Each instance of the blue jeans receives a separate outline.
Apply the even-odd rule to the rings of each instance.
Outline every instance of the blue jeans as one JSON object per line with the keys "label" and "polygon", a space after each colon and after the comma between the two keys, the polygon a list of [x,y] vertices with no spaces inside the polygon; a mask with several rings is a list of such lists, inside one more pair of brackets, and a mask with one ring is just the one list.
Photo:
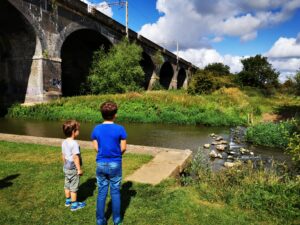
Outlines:
{"label": "blue jeans", "polygon": [[108,191],[108,186],[110,186],[110,192],[112,203],[113,222],[116,224],[121,222],[121,198],[120,191],[122,176],[122,162],[98,162],[97,165],[96,174],[98,189],[97,206],[96,211],[96,215],[97,225],[106,225],[107,222],[105,216],[105,209],[106,199]]}

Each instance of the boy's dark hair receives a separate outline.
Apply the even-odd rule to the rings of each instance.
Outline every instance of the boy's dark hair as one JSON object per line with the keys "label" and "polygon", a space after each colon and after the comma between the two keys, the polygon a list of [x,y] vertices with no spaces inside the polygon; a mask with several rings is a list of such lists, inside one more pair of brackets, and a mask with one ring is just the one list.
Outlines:
{"label": "boy's dark hair", "polygon": [[63,133],[64,133],[66,137],[70,137],[72,136],[72,132],[75,131],[79,130],[79,126],[80,126],[79,122],[78,122],[75,120],[68,120],[63,124],[62,129],[63,127]]}
{"label": "boy's dark hair", "polygon": [[117,104],[111,101],[108,101],[101,104],[100,109],[102,116],[104,120],[112,120],[117,112],[118,109]]}

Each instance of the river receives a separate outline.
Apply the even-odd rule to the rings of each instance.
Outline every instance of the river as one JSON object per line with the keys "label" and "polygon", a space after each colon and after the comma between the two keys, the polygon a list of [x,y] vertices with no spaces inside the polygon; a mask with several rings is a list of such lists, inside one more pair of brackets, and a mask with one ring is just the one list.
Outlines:
{"label": "river", "polygon": [[[210,136],[211,133],[215,133],[224,137],[227,140],[230,134],[230,129],[225,127],[217,127],[195,126],[184,125],[162,124],[147,124],[125,123],[119,123],[124,126],[128,134],[128,143],[135,145],[153,146],[180,149],[189,149],[196,152],[199,147],[206,143],[210,143],[212,140]],[[24,120],[0,118],[0,133],[27,135],[42,137],[64,138],[62,131],[62,122],[52,121]],[[272,157],[276,160],[283,161],[290,161],[290,157],[284,154],[281,149],[260,147],[248,146],[256,155],[260,155],[266,157]],[[80,132],[78,139],[83,140],[90,140],[90,134],[95,124],[91,123],[81,123]]]}

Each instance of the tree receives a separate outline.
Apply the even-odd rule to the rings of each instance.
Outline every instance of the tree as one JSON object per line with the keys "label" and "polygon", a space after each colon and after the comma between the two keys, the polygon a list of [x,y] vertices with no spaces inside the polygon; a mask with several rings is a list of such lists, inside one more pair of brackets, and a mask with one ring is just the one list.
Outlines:
{"label": "tree", "polygon": [[122,93],[130,91],[135,91],[141,89],[144,81],[144,73],[140,65],[140,62],[142,58],[142,48],[135,43],[131,43],[126,39],[125,39],[119,43],[111,48],[107,54],[105,53],[103,48],[95,52],[92,64],[89,75],[87,81],[87,85],[89,88],[91,93],[95,94],[118,93]]}
{"label": "tree", "polygon": [[203,69],[206,71],[212,72],[212,73],[217,75],[220,76],[230,75],[230,67],[226,65],[225,65],[222,63],[211,63],[213,64],[209,64]]}
{"label": "tree", "polygon": [[198,70],[193,76],[190,83],[189,84],[188,89],[188,93],[192,95],[201,94],[208,94],[215,90],[214,81],[215,79],[212,73],[202,70]]}
{"label": "tree", "polygon": [[295,82],[295,90],[297,95],[300,95],[300,70],[298,71],[297,72],[294,78]]}
{"label": "tree", "polygon": [[237,76],[238,80],[242,85],[263,88],[268,88],[277,87],[279,83],[278,79],[279,75],[279,74],[276,70],[272,68],[272,65],[268,62],[267,57],[264,57],[260,55],[256,55],[255,57],[252,57],[241,60],[241,61],[243,65],[243,69]]}

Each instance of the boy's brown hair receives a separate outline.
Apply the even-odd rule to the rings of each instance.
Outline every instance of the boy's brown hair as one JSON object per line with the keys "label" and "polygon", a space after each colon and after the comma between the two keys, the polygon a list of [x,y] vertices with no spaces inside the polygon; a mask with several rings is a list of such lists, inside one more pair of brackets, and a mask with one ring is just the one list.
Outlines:
{"label": "boy's brown hair", "polygon": [[104,120],[112,120],[117,112],[118,110],[117,104],[111,101],[108,101],[101,104],[100,109],[102,116]]}
{"label": "boy's brown hair", "polygon": [[69,120],[65,121],[65,122],[62,127],[63,129],[63,133],[64,133],[66,137],[70,137],[72,136],[72,132],[75,131],[79,130],[79,126],[80,126],[79,122],[78,122],[75,120]]}

